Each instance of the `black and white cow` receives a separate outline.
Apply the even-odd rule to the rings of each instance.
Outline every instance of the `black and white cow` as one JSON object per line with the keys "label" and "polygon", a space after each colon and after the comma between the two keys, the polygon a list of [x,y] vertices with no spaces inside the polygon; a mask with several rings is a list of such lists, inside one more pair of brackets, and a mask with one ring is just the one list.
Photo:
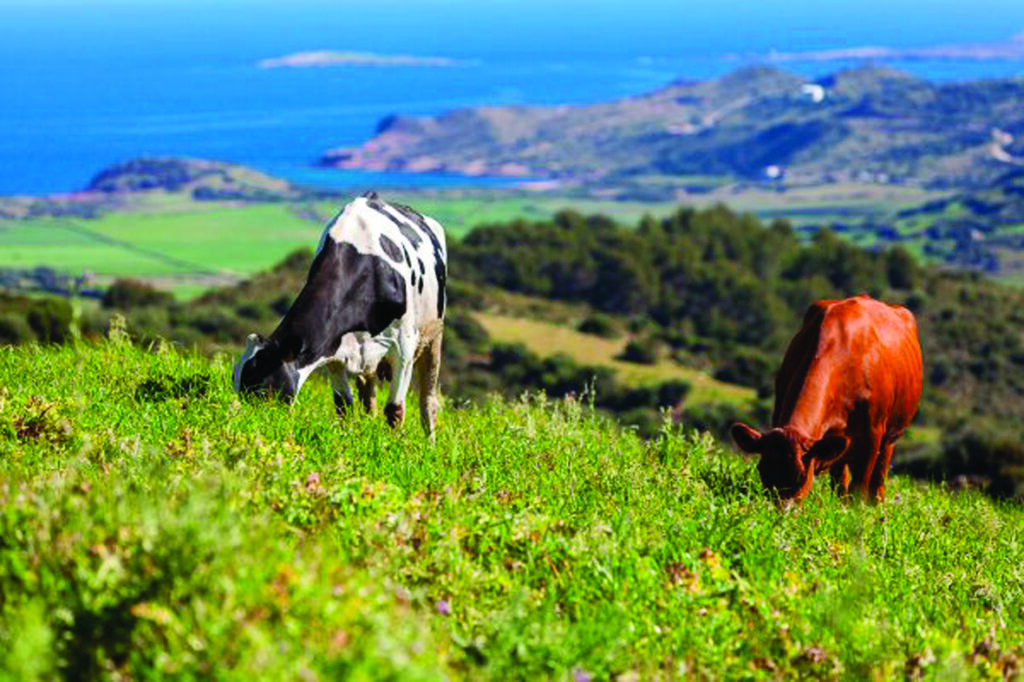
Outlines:
{"label": "black and white cow", "polygon": [[348,379],[354,376],[362,403],[369,413],[375,409],[376,377],[390,375],[390,390],[384,414],[393,428],[403,423],[405,399],[415,368],[418,375],[423,429],[431,436],[434,432],[438,402],[437,389],[446,298],[446,242],[441,224],[408,207],[384,202],[372,191],[352,201],[326,226],[305,284],[291,308],[268,339],[251,333],[244,353],[234,370],[235,389],[243,394],[271,393],[290,404],[312,372],[325,365],[330,373],[337,413],[342,416],[354,403]]}

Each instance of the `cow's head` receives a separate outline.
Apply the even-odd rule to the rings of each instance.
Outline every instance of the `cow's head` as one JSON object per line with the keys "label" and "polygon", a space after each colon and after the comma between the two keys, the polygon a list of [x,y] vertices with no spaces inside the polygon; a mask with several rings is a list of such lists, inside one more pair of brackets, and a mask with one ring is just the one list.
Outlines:
{"label": "cow's head", "polygon": [[294,361],[285,358],[277,344],[256,334],[249,334],[245,351],[234,369],[234,389],[243,396],[260,395],[272,395],[290,404],[298,391],[299,377]]}
{"label": "cow's head", "polygon": [[849,439],[842,435],[828,435],[807,447],[797,438],[778,427],[762,433],[742,423],[731,426],[730,433],[734,441],[742,451],[753,454],[759,454],[758,470],[764,488],[777,493],[781,499],[794,499],[799,502],[808,494],[812,486],[815,471],[826,470],[845,453],[849,445]]}

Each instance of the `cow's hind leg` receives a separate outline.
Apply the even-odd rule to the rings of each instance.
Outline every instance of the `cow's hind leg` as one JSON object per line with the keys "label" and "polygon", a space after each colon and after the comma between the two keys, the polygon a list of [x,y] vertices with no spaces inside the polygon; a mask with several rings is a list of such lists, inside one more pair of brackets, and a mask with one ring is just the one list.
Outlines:
{"label": "cow's hind leg", "polygon": [[877,502],[884,502],[884,487],[891,464],[895,443],[899,436],[894,437],[886,436],[883,440],[879,457],[871,474],[869,492],[870,500]]}
{"label": "cow's hind leg", "polygon": [[331,383],[336,413],[338,417],[343,417],[350,412],[353,404],[353,397],[349,383],[347,371],[341,366],[332,364],[328,364],[328,371]]}
{"label": "cow's hind leg", "polygon": [[374,414],[376,407],[376,397],[377,383],[374,375],[363,375],[357,377],[356,382],[357,390],[360,401],[366,413],[371,415]]}
{"label": "cow's hind leg", "polygon": [[399,428],[404,421],[406,396],[411,383],[414,364],[411,354],[407,355],[401,354],[392,360],[392,378],[389,389],[389,396],[384,411],[388,424],[393,428]]}
{"label": "cow's hind leg", "polygon": [[438,335],[422,353],[417,363],[421,419],[421,424],[429,439],[433,439],[435,434],[438,405],[438,380],[441,362],[442,334]]}

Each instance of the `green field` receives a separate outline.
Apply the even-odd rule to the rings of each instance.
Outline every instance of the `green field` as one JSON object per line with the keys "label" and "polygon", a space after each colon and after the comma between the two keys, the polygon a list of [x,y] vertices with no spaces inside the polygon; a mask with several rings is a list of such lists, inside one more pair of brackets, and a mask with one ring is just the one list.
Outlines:
{"label": "green field", "polygon": [[[108,213],[96,219],[66,218],[36,218],[21,220],[0,220],[0,267],[28,269],[44,265],[69,274],[93,273],[102,285],[119,276],[140,278],[173,291],[180,297],[189,297],[217,284],[228,283],[272,266],[294,248],[315,246],[324,226],[342,207],[336,202],[209,205],[176,201],[173,196],[161,195],[163,201],[152,200],[132,205],[129,211]],[[450,238],[460,238],[476,225],[509,221],[517,218],[544,219],[569,204],[583,212],[601,212],[633,223],[646,212],[668,213],[674,206],[564,199],[500,197],[476,198],[436,198],[395,193],[387,198],[407,203],[442,222]]]}
{"label": "green field", "polygon": [[[0,221],[0,268],[32,268],[44,266],[72,275],[92,272],[101,285],[121,276],[143,279],[174,292],[180,299],[193,296],[212,286],[232,282],[273,265],[294,248],[314,246],[326,222],[342,207],[343,201],[269,203],[194,202],[183,195],[154,192],[127,195],[99,218],[49,217]],[[643,202],[511,192],[385,192],[386,199],[406,203],[442,222],[450,238],[459,239],[476,226],[508,222],[517,219],[542,220],[567,207],[585,214],[603,214],[625,224],[636,224],[643,215],[667,215],[683,203],[698,207],[723,202],[768,218],[787,216],[797,224],[819,224],[896,209],[910,200],[930,196],[919,192],[900,196],[879,189],[843,186],[826,190],[819,188],[798,189],[785,193],[751,190],[738,193],[727,188],[680,198],[679,202]]]}
{"label": "green field", "polygon": [[25,268],[45,266],[75,275],[91,271],[102,284],[120,275],[155,281],[179,292],[197,288],[197,283],[228,282],[269,267],[294,248],[315,245],[323,227],[316,220],[300,216],[298,208],[282,204],[255,204],[182,211],[113,212],[96,219],[40,218],[17,221],[0,221],[0,267]]}
{"label": "green field", "polygon": [[294,407],[240,403],[230,390],[230,361],[134,348],[116,339],[96,346],[0,348],[0,677],[11,679],[241,678],[260,679],[601,679],[700,678],[993,679],[1019,671],[1024,655],[1024,511],[973,493],[951,494],[898,477],[890,481],[886,507],[842,503],[820,485],[801,507],[784,511],[763,495],[752,464],[705,438],[673,431],[645,443],[577,404],[528,400],[443,411],[437,443],[429,444],[415,422],[392,434],[378,415],[336,424],[327,383],[313,380]]}

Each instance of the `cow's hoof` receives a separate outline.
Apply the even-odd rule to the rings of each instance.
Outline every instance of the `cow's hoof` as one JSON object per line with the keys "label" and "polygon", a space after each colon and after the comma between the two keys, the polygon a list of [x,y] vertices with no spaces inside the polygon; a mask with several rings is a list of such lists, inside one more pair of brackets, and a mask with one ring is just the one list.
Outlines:
{"label": "cow's hoof", "polygon": [[403,405],[387,404],[384,409],[384,413],[388,424],[393,428],[397,428],[403,423],[404,419],[405,409]]}

